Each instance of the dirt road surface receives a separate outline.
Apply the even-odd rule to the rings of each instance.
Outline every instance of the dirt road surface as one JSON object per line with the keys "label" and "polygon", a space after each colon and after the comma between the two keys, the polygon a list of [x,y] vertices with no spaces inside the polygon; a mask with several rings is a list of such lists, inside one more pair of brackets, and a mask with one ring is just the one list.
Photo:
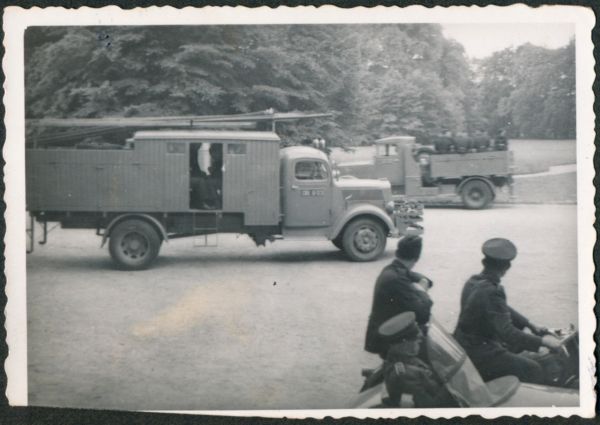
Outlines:
{"label": "dirt road surface", "polygon": [[[384,258],[372,263],[350,263],[330,242],[283,241],[258,249],[246,236],[220,235],[218,248],[195,248],[191,239],[175,240],[163,245],[159,259],[150,271],[126,272],[114,270],[106,249],[101,249],[93,231],[55,229],[50,235],[49,243],[28,256],[27,270],[29,403],[35,405],[116,409],[255,409],[344,408],[361,386],[360,368],[377,365],[377,357],[363,351],[364,332],[371,302],[374,281],[382,267],[392,260],[396,240],[389,239]],[[470,275],[480,270],[480,244],[489,237],[502,236],[511,238],[519,248],[519,255],[504,281],[510,303],[536,323],[551,326],[577,325],[576,209],[574,205],[499,205],[489,210],[427,209],[425,215],[424,254],[416,269],[433,278],[434,316],[451,331],[456,323],[461,286]]]}

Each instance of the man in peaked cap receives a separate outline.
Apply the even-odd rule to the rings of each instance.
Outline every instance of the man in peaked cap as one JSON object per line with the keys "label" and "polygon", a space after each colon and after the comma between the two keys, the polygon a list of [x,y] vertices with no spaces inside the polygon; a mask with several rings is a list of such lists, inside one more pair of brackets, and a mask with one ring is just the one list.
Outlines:
{"label": "man in peaked cap", "polygon": [[[467,353],[485,381],[508,375],[517,376],[522,382],[543,383],[543,372],[539,363],[519,353],[523,351],[537,351],[541,345],[553,349],[560,349],[560,341],[547,333],[545,329],[533,325],[527,318],[508,306],[504,289],[500,282],[518,253],[515,245],[507,239],[495,238],[487,241],[482,245],[483,259],[483,272],[473,276],[466,282],[461,295],[461,311],[454,335]],[[532,333],[523,332],[523,328],[529,328]]]}
{"label": "man in peaked cap", "polygon": [[383,269],[376,281],[374,291],[372,307],[367,327],[365,346],[366,351],[377,354],[385,358],[386,345],[377,331],[383,322],[403,312],[411,311],[415,314],[417,323],[424,331],[426,325],[429,321],[432,303],[427,291],[433,283],[428,278],[412,270],[420,257],[422,249],[422,239],[418,236],[406,236],[398,242],[395,260]]}
{"label": "man in peaked cap", "polygon": [[383,367],[386,387],[390,399],[384,401],[394,407],[399,407],[404,393],[413,397],[414,407],[420,408],[431,407],[446,407],[454,405],[452,398],[442,383],[437,377],[429,365],[418,357],[423,339],[423,334],[416,322],[415,312],[410,311],[395,316],[382,323],[377,332],[388,347]]}

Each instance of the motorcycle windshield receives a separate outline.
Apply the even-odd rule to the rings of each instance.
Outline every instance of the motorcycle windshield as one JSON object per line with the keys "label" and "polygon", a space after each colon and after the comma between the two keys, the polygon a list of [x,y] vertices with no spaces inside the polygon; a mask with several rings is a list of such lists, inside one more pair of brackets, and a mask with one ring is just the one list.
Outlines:
{"label": "motorcycle windshield", "polygon": [[427,353],[431,366],[445,384],[448,390],[462,407],[484,407],[497,405],[515,392],[518,385],[516,378],[498,380],[494,385],[486,384],[473,364],[463,349],[450,334],[446,332],[436,320],[432,318],[427,335]]}

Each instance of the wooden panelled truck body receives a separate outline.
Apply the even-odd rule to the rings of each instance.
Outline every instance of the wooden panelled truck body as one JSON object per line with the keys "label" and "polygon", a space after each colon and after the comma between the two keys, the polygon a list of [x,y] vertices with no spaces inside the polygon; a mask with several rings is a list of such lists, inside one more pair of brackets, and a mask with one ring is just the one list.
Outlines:
{"label": "wooden panelled truck body", "polygon": [[179,237],[229,233],[247,234],[259,245],[276,239],[293,238],[329,239],[355,261],[373,260],[383,252],[387,236],[398,236],[407,232],[419,233],[422,207],[418,202],[393,201],[389,182],[373,180],[337,180],[326,155],[317,149],[302,147],[280,148],[280,138],[273,132],[217,131],[139,131],[120,149],[87,149],[65,148],[26,149],[27,210],[40,223],[59,222],[63,228],[93,228],[108,243],[111,256],[122,269],[142,269],[148,267],[157,256],[162,242]]}
{"label": "wooden panelled truck body", "polygon": [[338,164],[338,168],[342,176],[351,176],[359,178],[375,178],[388,180],[392,186],[395,195],[408,197],[424,202],[436,203],[460,200],[466,208],[479,209],[489,206],[495,198],[497,190],[504,187],[512,190],[512,153],[503,147],[500,151],[489,147],[481,150],[471,149],[463,152],[439,153],[430,147],[417,144],[412,136],[398,136],[378,140],[375,144],[376,152],[373,162]]}

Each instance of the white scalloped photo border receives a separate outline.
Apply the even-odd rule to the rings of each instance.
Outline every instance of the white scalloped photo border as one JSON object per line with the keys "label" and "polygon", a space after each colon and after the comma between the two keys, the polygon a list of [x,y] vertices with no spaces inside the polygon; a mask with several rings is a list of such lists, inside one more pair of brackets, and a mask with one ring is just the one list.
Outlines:
{"label": "white scalloped photo border", "polygon": [[580,406],[575,408],[485,408],[463,409],[291,410],[211,411],[177,412],[222,415],[300,418],[347,417],[365,418],[370,417],[386,418],[427,416],[431,418],[480,415],[486,418],[529,415],[548,416],[593,416],[595,403],[595,345],[593,335],[595,329],[593,265],[592,253],[596,238],[593,226],[595,209],[593,201],[595,189],[592,183],[595,174],[593,166],[594,140],[593,84],[595,75],[591,32],[595,22],[592,10],[577,6],[543,6],[535,9],[521,4],[507,7],[488,6],[484,7],[383,7],[342,9],[334,6],[269,8],[219,7],[192,8],[154,7],[125,10],[116,7],[68,9],[55,7],[24,9],[16,6],[4,9],[5,53],[2,66],[6,77],[4,85],[6,138],[3,152],[5,163],[6,236],[5,265],[7,305],[6,310],[7,341],[9,353],[5,368],[8,377],[7,396],[12,406],[27,406],[27,330],[25,254],[26,244],[25,177],[24,31],[28,26],[91,25],[172,25],[339,23],[565,23],[575,25],[576,43],[577,127],[577,195],[578,245],[580,353],[581,380],[580,387]]}

